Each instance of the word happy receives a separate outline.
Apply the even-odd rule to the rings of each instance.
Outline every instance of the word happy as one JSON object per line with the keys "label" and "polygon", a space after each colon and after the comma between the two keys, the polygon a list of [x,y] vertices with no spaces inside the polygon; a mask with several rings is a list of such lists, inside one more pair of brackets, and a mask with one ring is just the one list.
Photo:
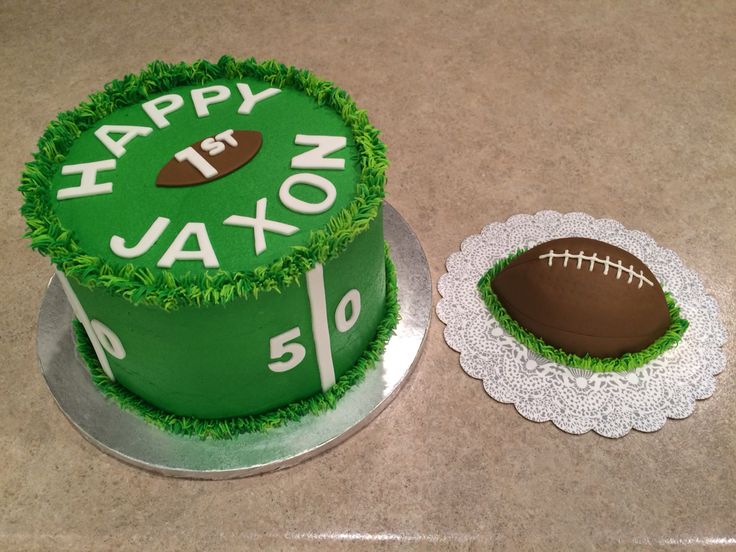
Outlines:
{"label": "word happy", "polygon": [[[98,182],[98,173],[116,169],[116,160],[126,154],[125,146],[135,139],[154,133],[154,127],[125,125],[103,125],[93,134],[116,158],[60,167],[62,175],[81,174],[79,185],[58,190],[56,199],[63,200],[112,193],[113,182]],[[298,214],[313,215],[324,213],[332,207],[337,197],[336,187],[327,178],[307,172],[300,172],[287,177],[279,186],[279,201],[288,209]],[[204,223],[198,222],[186,222],[157,263],[159,268],[170,268],[178,260],[199,260],[207,268],[219,268],[219,263]],[[345,148],[347,142],[344,136],[325,136],[296,134],[294,144],[314,148],[293,157],[290,165],[292,169],[314,169],[345,170],[345,159],[326,157]],[[269,219],[267,215],[268,201],[265,196],[257,200],[254,213],[247,215],[234,214],[223,221],[224,226],[252,228],[255,254],[259,255],[267,250],[266,232],[289,236],[299,231],[297,226]],[[115,255],[125,259],[136,258],[148,252],[168,228],[172,220],[161,216],[156,218],[135,245],[128,246],[124,237],[113,235],[110,240],[110,248]],[[178,94],[168,94],[141,104],[142,109],[158,128],[170,126],[166,116],[182,107],[185,100]],[[209,106],[227,100],[231,94],[229,87],[217,85],[191,90],[191,98],[198,118],[209,117]],[[236,113],[247,116],[259,102],[277,95],[282,90],[271,87],[254,95],[246,83],[236,83],[237,88],[243,100]],[[228,129],[202,141],[201,148],[211,156],[217,155],[229,147],[238,146],[232,135],[233,129]],[[190,164],[207,178],[213,175],[214,168],[191,147],[174,154],[177,161]],[[292,195],[291,191],[294,185],[307,185],[321,190],[325,197],[317,203],[304,201]],[[193,236],[199,247],[194,250],[184,250],[185,244]],[[110,134],[121,135],[114,140]]]}

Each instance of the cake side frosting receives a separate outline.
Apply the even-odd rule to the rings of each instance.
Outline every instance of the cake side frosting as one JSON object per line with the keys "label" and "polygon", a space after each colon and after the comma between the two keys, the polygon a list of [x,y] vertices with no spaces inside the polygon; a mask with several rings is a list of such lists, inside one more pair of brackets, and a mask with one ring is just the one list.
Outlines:
{"label": "cake side frosting", "polygon": [[107,364],[112,380],[159,408],[173,414],[205,418],[219,418],[259,414],[327,390],[352,366],[375,336],[376,329],[386,315],[386,289],[384,243],[380,214],[377,223],[356,238],[343,254],[310,270],[297,283],[278,292],[265,292],[254,298],[229,302],[225,305],[185,306],[170,312],[151,306],[130,304],[100,288],[89,289],[70,279],[73,294],[85,307],[78,319],[85,317],[99,325],[89,333],[92,342],[98,338],[104,351],[100,362]]}
{"label": "cake side frosting", "polygon": [[357,360],[328,390],[288,404],[262,414],[211,419],[172,414],[159,408],[110,379],[105,373],[83,326],[77,321],[74,325],[74,331],[80,356],[89,368],[92,379],[104,395],[115,401],[124,409],[139,415],[149,423],[168,432],[205,439],[231,439],[243,433],[262,432],[281,426],[309,414],[317,414],[335,407],[336,403],[356,384],[363,380],[366,370],[371,369],[380,357],[397,323],[399,310],[395,268],[386,249],[386,288],[385,315],[376,329],[376,334]]}

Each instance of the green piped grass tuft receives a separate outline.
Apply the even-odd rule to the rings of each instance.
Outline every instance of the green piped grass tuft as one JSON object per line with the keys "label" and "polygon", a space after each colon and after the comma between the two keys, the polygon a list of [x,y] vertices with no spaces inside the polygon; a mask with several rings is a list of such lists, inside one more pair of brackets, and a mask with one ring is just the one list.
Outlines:
{"label": "green piped grass tuft", "polygon": [[495,263],[484,275],[477,284],[480,294],[492,315],[506,332],[529,349],[558,364],[598,372],[622,372],[629,371],[644,365],[659,356],[679,342],[689,325],[688,321],[680,316],[680,310],[670,292],[665,292],[665,297],[668,307],[671,324],[666,333],[648,347],[636,353],[627,353],[617,358],[601,358],[588,355],[581,357],[550,345],[524,328],[508,314],[491,287],[491,281],[512,261],[527,250],[521,249]]}
{"label": "green piped grass tuft", "polygon": [[[139,74],[112,81],[73,110],[61,113],[49,125],[40,140],[33,161],[26,164],[19,189],[25,200],[20,212],[28,224],[25,236],[31,240],[31,247],[47,257],[63,272],[87,287],[101,287],[134,303],[141,303],[172,310],[182,305],[224,304],[237,298],[256,297],[261,292],[280,289],[294,283],[317,263],[323,263],[338,256],[376,217],[384,197],[387,162],[385,145],[378,137],[379,133],[346,92],[306,71],[272,61],[256,62],[253,58],[239,60],[224,55],[217,63],[202,60],[191,63],[168,64],[157,60]],[[51,180],[80,134],[114,111],[149,99],[153,95],[184,85],[202,85],[221,78],[237,79],[251,76],[279,88],[290,87],[304,92],[319,104],[334,109],[351,130],[360,159],[360,175],[354,200],[331,219],[325,228],[312,232],[308,245],[293,248],[289,254],[272,263],[246,272],[210,271],[201,275],[175,276],[167,270],[155,275],[147,268],[137,268],[132,264],[115,263],[86,253],[74,239],[70,229],[64,228],[54,210],[51,198]]]}
{"label": "green piped grass tuft", "polygon": [[399,308],[395,269],[386,244],[385,248],[386,270],[386,293],[385,314],[377,329],[375,337],[352,368],[342,375],[330,389],[281,408],[259,415],[218,419],[202,419],[168,413],[152,405],[111,380],[104,374],[93,348],[81,323],[74,319],[73,328],[79,354],[89,370],[93,381],[103,394],[117,402],[121,408],[141,416],[145,421],[171,433],[205,439],[230,439],[244,433],[263,432],[283,425],[290,421],[296,421],[307,414],[318,414],[334,407],[351,387],[364,379],[366,371],[375,365],[380,358],[399,320]]}

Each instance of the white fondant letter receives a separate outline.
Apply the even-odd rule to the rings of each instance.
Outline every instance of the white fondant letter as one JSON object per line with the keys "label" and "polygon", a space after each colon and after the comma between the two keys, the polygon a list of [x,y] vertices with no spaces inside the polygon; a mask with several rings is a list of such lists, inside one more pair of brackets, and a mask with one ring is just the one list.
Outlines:
{"label": "white fondant letter", "polygon": [[[229,98],[232,93],[228,87],[221,85],[214,85],[208,87],[191,90],[191,95],[198,118],[209,116],[209,110],[208,106],[211,104],[223,102]],[[206,94],[212,94],[207,97]]]}
{"label": "white fondant letter", "polygon": [[[114,155],[119,158],[126,153],[125,145],[138,136],[148,136],[154,129],[150,127],[122,125],[104,125],[95,131],[95,135],[106,148]],[[108,134],[115,133],[123,134],[123,136],[114,141]]]}
{"label": "white fondant letter", "polygon": [[218,171],[203,157],[193,148],[190,146],[176,153],[175,158],[180,162],[187,161],[192,165],[206,178],[211,178],[217,175]]}
{"label": "white fondant letter", "polygon": [[[158,262],[157,266],[161,268],[169,268],[178,260],[201,260],[206,268],[218,268],[219,264],[211,243],[204,223],[192,222],[188,222],[179,233],[173,242]],[[190,251],[183,249],[190,235],[195,235],[197,239],[199,249]]]}
{"label": "white fondant letter", "polygon": [[72,165],[61,166],[61,175],[81,174],[81,181],[79,186],[61,189],[57,191],[57,199],[61,200],[73,198],[103,194],[107,194],[112,192],[112,182],[96,183],[97,172],[116,169],[116,159],[110,159],[101,161]]}
{"label": "white fondant letter", "polygon": [[268,364],[269,369],[278,373],[287,371],[293,368],[302,362],[306,355],[306,351],[304,346],[298,343],[288,343],[300,336],[300,327],[295,327],[270,339],[270,355],[271,359],[277,359],[290,354],[289,360],[273,362]]}
{"label": "white fondant letter", "polygon": [[98,338],[101,345],[106,352],[112,356],[120,360],[124,359],[126,355],[125,350],[119,338],[110,328],[98,320],[93,319],[90,320],[90,324]]}
{"label": "white fondant letter", "polygon": [[[182,107],[184,102],[182,97],[177,94],[167,94],[142,104],[142,108],[153,122],[160,128],[168,127],[170,123],[164,116]],[[160,104],[167,104],[160,108],[159,107]]]}
{"label": "white fondant letter", "polygon": [[218,155],[224,151],[226,147],[224,143],[216,140],[215,138],[209,137],[201,142],[200,147],[205,151],[211,156],[215,156]]}
{"label": "white fondant letter", "polygon": [[326,158],[326,156],[341,150],[346,147],[347,139],[343,136],[330,136],[308,135],[299,134],[295,138],[295,144],[316,146],[317,147],[292,158],[291,164],[291,168],[298,169],[324,169],[343,170],[345,167],[345,160],[338,158]]}
{"label": "white fondant letter", "polygon": [[126,247],[124,238],[113,234],[110,240],[110,249],[118,256],[122,258],[135,258],[141,256],[149,250],[160,237],[170,222],[169,218],[162,217],[158,217],[135,246],[130,248]]}
{"label": "white fondant letter", "polygon": [[[342,333],[349,331],[355,324],[360,315],[361,307],[361,299],[359,291],[356,289],[350,289],[343,297],[339,303],[335,312],[335,324],[338,330]],[[351,313],[349,318],[346,318],[347,304],[351,304]]]}
{"label": "white fondant letter", "polygon": [[248,84],[242,83],[237,83],[237,86],[243,99],[242,103],[238,110],[238,114],[250,114],[255,104],[259,102],[275,95],[281,92],[281,90],[277,88],[268,88],[254,95],[251,90]]}
{"label": "white fondant letter", "polygon": [[[314,174],[306,173],[301,173],[291,176],[284,181],[281,186],[279,192],[279,197],[283,205],[295,212],[305,214],[320,214],[330,209],[335,202],[337,193],[333,184],[325,178]],[[313,186],[318,188],[324,192],[326,196],[320,203],[309,203],[296,198],[291,193],[291,187],[297,184],[304,184]]]}
{"label": "white fondant letter", "polygon": [[201,142],[200,147],[211,156],[217,156],[225,150],[227,144],[233,147],[237,147],[238,143],[233,136],[233,129],[228,129],[212,137],[207,138]]}
{"label": "white fondant letter", "polygon": [[233,226],[248,227],[252,227],[254,231],[254,242],[256,255],[260,255],[267,248],[264,230],[288,236],[294,234],[300,228],[287,224],[266,219],[267,199],[265,197],[258,200],[256,206],[256,218],[233,215],[224,220],[223,224]]}
{"label": "white fondant letter", "polygon": [[220,142],[225,142],[231,146],[236,147],[238,143],[233,136],[234,129],[228,129],[216,135],[214,139]]}

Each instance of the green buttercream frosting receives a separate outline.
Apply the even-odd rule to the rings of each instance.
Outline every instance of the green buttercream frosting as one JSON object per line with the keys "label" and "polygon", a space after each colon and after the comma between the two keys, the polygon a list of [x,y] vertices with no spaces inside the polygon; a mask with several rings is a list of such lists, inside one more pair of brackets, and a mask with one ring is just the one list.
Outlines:
{"label": "green buttercream frosting", "polygon": [[511,261],[527,250],[521,249],[507,257],[499,260],[483,276],[476,285],[489,310],[504,331],[532,351],[559,364],[596,372],[623,372],[632,370],[650,362],[678,343],[688,326],[688,321],[680,316],[680,310],[671,294],[665,291],[665,297],[669,310],[671,324],[666,333],[645,349],[634,353],[627,353],[617,358],[601,358],[588,355],[581,357],[545,343],[542,339],[528,331],[510,316],[492,289],[491,282]]}
{"label": "green buttercream frosting", "polygon": [[[344,91],[308,72],[271,61],[237,60],[225,55],[216,64],[205,61],[172,65],[156,61],[139,74],[113,81],[73,110],[59,114],[40,139],[34,160],[27,164],[19,188],[26,200],[21,209],[33,248],[48,256],[65,274],[85,286],[104,288],[132,302],[153,305],[169,310],[185,305],[223,304],[241,297],[253,297],[264,291],[284,289],[316,264],[336,257],[376,218],[384,193],[386,161],[385,147],[366,115]],[[183,147],[227,128],[264,130],[263,148],[249,164],[233,173],[202,186],[183,189],[156,188],[152,183],[159,168]],[[289,170],[288,160],[306,149],[293,143],[295,133],[346,135],[348,144],[338,157],[347,157],[345,171],[305,170],[329,179],[338,190],[337,200],[328,212],[308,217],[288,212],[275,195],[284,177],[297,171]],[[111,159],[112,155],[92,134],[102,124],[152,126],[153,132],[130,141],[115,170],[98,172],[97,182],[113,181],[114,193],[56,201],[57,190],[79,184],[80,174],[61,175],[61,166]],[[185,222],[205,222],[220,263],[219,269],[201,270],[196,261],[177,261],[171,269],[158,269],[155,262]],[[254,216],[256,198],[268,197],[268,218],[297,225],[301,231],[291,236],[268,233],[269,250],[255,258],[248,229],[223,226],[222,220],[229,215]],[[170,227],[150,251],[130,263],[109,253],[108,242],[116,234],[134,244],[159,215],[171,219]],[[139,105],[167,93],[182,95],[185,105],[167,116],[171,126],[156,129]],[[231,88],[230,99],[209,105],[210,116],[197,119],[188,93],[193,88],[218,84]],[[237,82],[249,84],[255,95],[269,86],[282,89],[280,94],[257,103],[249,115],[236,114],[241,99],[233,85]],[[322,192],[297,185],[293,194],[305,201],[318,202]]]}
{"label": "green buttercream frosting", "polygon": [[[322,389],[312,307],[315,299],[309,292],[306,277],[302,276],[292,285],[281,290],[261,293],[258,297],[231,301],[224,305],[183,306],[171,312],[143,304],[135,305],[99,288],[92,289],[70,282],[88,317],[102,322],[114,332],[124,347],[126,357],[119,359],[107,354],[107,360],[117,382],[141,398],[170,413],[203,418],[217,418],[258,414],[313,395]],[[328,343],[336,380],[353,365],[370,342],[383,315],[386,290],[382,218],[380,214],[367,231],[358,235],[343,253],[323,264],[324,308]],[[269,368],[274,361],[289,361],[290,355],[273,346],[278,337],[291,330],[299,333],[285,341],[303,347],[303,359],[288,371],[276,372]],[[349,331],[339,331],[335,321],[342,299],[353,289],[360,293],[360,313]],[[351,308],[344,310],[349,318]]]}
{"label": "green buttercream frosting", "polygon": [[124,409],[137,414],[150,423],[172,433],[206,439],[229,439],[244,433],[262,432],[298,420],[306,414],[317,414],[336,407],[337,402],[351,387],[364,379],[366,371],[374,366],[380,357],[399,319],[399,309],[395,267],[391,259],[386,245],[385,265],[386,297],[382,318],[369,345],[365,348],[355,363],[325,392],[321,392],[263,414],[215,419],[207,419],[173,414],[160,409],[131,392],[120,384],[113,382],[104,374],[86,333],[80,322],[74,321],[74,333],[79,354],[87,366],[93,381],[103,394],[115,401]]}

